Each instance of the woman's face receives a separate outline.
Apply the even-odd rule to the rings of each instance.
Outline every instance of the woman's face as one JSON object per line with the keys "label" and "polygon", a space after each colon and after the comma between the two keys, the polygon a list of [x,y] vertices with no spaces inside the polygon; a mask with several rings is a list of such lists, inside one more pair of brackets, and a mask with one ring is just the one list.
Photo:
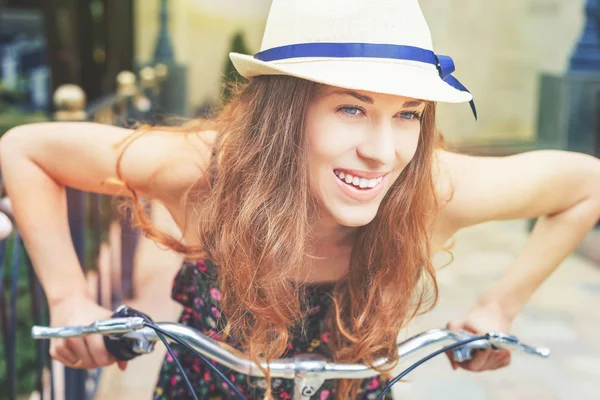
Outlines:
{"label": "woman's face", "polygon": [[336,223],[349,227],[364,226],[374,219],[380,204],[390,187],[415,154],[420,132],[420,121],[426,102],[410,98],[324,86],[309,107],[307,117],[307,135],[309,155],[309,170],[311,186],[325,211]]}

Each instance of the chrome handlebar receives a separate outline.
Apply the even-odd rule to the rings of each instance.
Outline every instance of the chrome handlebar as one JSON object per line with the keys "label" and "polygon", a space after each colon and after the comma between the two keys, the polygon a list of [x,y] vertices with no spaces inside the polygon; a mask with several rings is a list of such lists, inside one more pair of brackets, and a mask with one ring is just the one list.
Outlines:
{"label": "chrome handlebar", "polygon": [[145,327],[145,321],[139,317],[132,317],[128,318],[113,318],[105,320],[99,320],[87,326],[76,326],[52,327],[32,326],[32,339],[38,339],[63,338],[71,338],[85,336],[91,334],[103,334],[107,335],[122,334],[139,331]]}
{"label": "chrome handlebar", "polygon": [[[379,374],[375,369],[367,365],[355,363],[338,363],[332,362],[320,354],[299,354],[291,358],[273,360],[269,363],[261,362],[263,368],[270,369],[272,377],[294,380],[294,400],[309,400],[318,390],[327,379],[365,379]],[[150,353],[160,338],[152,327],[148,326],[145,319],[140,317],[125,317],[98,321],[88,326],[72,326],[51,328],[36,326],[32,327],[32,338],[40,339],[76,337],[92,334],[104,334],[116,339],[125,338],[133,341],[132,351],[137,354]],[[172,323],[156,323],[157,327],[180,339],[202,355],[240,373],[257,377],[264,377],[263,372],[244,354],[228,345],[210,338],[193,328],[184,325]],[[432,329],[408,339],[397,346],[400,366],[411,365],[421,359],[426,351],[430,354],[450,344],[454,344],[478,336],[464,331],[454,331],[447,329]],[[499,332],[492,332],[487,335],[487,339],[476,340],[456,348],[452,352],[453,357],[458,363],[470,359],[473,350],[487,348],[517,350],[547,358],[551,352],[547,348],[536,348],[522,344],[517,337]],[[373,364],[374,368],[386,366],[390,360],[386,358],[380,358]]]}
{"label": "chrome handlebar", "polygon": [[[130,317],[126,318],[115,318],[99,321],[87,326],[48,327],[34,326],[32,330],[32,338],[37,339],[64,338],[84,336],[90,334],[99,334],[132,339],[138,343],[134,350],[139,354],[152,351],[154,343],[160,339],[153,329],[145,325],[144,319],[139,317]],[[301,354],[293,358],[277,359],[261,366],[270,368],[273,377],[293,379],[300,374],[317,374],[323,379],[363,379],[378,375],[377,371],[367,365],[352,363],[334,363],[317,354]],[[193,328],[184,325],[172,323],[156,323],[158,327],[178,337],[204,356],[240,373],[255,376],[263,376],[262,371],[241,352],[224,343],[212,339]],[[399,343],[397,347],[401,365],[410,363],[422,357],[425,350],[431,351],[435,344],[440,347],[474,337],[471,333],[446,329],[431,329]],[[497,349],[519,350],[545,358],[551,354],[548,348],[536,348],[523,344],[515,336],[499,332],[491,332],[488,339],[477,340],[453,350],[453,357],[457,362],[469,361],[473,350],[490,348]],[[389,363],[387,358],[381,358],[374,363],[374,367],[382,367]]]}

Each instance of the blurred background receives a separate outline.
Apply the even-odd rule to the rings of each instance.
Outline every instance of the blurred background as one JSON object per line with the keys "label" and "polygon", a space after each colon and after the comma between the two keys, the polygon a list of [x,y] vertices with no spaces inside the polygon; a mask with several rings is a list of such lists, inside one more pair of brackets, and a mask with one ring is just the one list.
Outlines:
{"label": "blurred background", "polygon": [[[226,55],[231,51],[252,54],[258,52],[271,0],[0,0],[0,135],[16,125],[46,120],[89,121],[126,126],[139,122],[165,123],[165,116],[209,117],[227,98],[227,83],[239,80]],[[431,30],[436,52],[453,56],[457,67],[456,75],[473,93],[480,117],[476,123],[465,105],[440,105],[438,123],[451,150],[480,155],[503,156],[536,149],[564,149],[600,156],[600,0],[419,0]],[[515,322],[514,333],[530,344],[552,347],[554,355],[546,361],[515,354],[510,369],[480,374],[452,371],[442,358],[426,364],[396,388],[396,399],[414,399],[597,399],[600,388],[600,342],[595,331],[600,325],[600,229],[591,232],[578,249],[543,286]],[[0,200],[2,238],[0,247],[0,399],[137,399],[150,398],[164,349],[132,362],[124,374],[115,368],[93,371],[74,371],[47,359],[47,343],[29,340],[31,325],[48,323],[44,297],[11,219],[10,200]],[[146,241],[119,216],[115,199],[70,190],[68,196],[71,233],[91,289],[103,306],[113,308],[124,302],[152,315],[157,320],[176,320],[180,309],[170,298],[170,283],[181,262],[181,258]],[[437,309],[415,321],[402,336],[440,326],[464,313],[520,252],[533,221],[490,222],[457,234],[453,264],[439,272],[441,296]],[[176,229],[160,206],[151,203],[149,208],[156,223],[166,229]]]}

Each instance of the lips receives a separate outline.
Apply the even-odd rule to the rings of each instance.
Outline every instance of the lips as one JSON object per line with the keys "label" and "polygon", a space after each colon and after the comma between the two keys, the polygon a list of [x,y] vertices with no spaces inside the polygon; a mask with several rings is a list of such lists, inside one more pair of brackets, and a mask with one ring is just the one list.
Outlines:
{"label": "lips", "polygon": [[[363,183],[367,180],[366,178],[360,178],[363,182],[362,187],[360,186],[361,180],[357,188],[354,184],[359,178],[357,177],[352,177],[352,183],[346,183],[346,176],[343,170],[336,170],[337,174],[333,173],[333,178],[337,183],[338,186],[345,195],[351,199],[360,202],[366,202],[374,199],[381,193],[387,182],[387,174],[378,173],[379,177],[374,179],[377,183],[372,187]],[[370,178],[371,186],[374,185],[373,184]],[[344,176],[343,180],[339,177]]]}

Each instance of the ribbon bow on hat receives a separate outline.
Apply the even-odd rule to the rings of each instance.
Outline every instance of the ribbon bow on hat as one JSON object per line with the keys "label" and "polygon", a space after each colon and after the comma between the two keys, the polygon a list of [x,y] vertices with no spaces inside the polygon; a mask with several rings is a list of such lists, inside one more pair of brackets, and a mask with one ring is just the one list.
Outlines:
{"label": "ribbon bow on hat", "polygon": [[[469,91],[458,79],[451,75],[455,70],[455,65],[453,59],[449,56],[440,55],[436,55],[437,63],[438,70],[441,78],[446,82],[457,89],[463,91],[470,93]],[[475,104],[473,98],[469,103],[476,121],[477,119],[477,112]]]}

